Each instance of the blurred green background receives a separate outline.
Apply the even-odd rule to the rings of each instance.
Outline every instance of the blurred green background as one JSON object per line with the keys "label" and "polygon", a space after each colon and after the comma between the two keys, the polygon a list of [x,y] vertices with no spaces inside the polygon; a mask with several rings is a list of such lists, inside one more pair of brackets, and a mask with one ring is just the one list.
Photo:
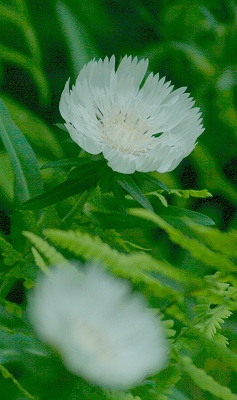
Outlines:
{"label": "blurred green background", "polygon": [[[199,211],[213,218],[219,228],[237,227],[236,207],[237,159],[236,149],[237,135],[237,113],[236,109],[237,97],[237,2],[230,0],[217,1],[213,0],[174,1],[160,0],[79,0],[50,1],[18,0],[0,0],[0,85],[3,98],[10,111],[12,117],[31,143],[41,165],[46,161],[71,156],[75,149],[61,142],[66,138],[53,124],[62,122],[58,109],[60,95],[69,76],[74,80],[81,67],[93,57],[103,57],[115,54],[118,60],[127,53],[140,58],[149,57],[149,71],[157,72],[171,80],[175,87],[186,86],[203,112],[205,131],[199,140],[199,144],[194,151],[173,173],[161,175],[160,178],[170,187],[190,189],[201,189],[206,188],[213,194],[213,198],[201,200],[180,200],[180,205]],[[11,213],[13,192],[12,187],[13,176],[9,159],[1,144],[0,163],[0,183],[1,187],[0,210],[3,228],[7,232],[7,215]],[[48,170],[44,175],[45,181],[50,185],[55,183],[55,175]]]}

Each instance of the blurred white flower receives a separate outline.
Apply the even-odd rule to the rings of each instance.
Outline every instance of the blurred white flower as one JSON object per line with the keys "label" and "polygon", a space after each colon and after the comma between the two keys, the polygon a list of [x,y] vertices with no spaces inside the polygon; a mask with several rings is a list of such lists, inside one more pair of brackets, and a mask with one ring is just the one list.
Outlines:
{"label": "blurred white flower", "polygon": [[164,368],[168,357],[168,347],[161,323],[150,311],[141,297],[135,294],[131,294],[129,285],[125,281],[118,280],[96,267],[89,267],[83,275],[75,267],[53,268],[51,275],[42,277],[37,282],[30,301],[30,314],[32,322],[39,337],[47,343],[57,348],[69,370],[96,384],[114,389],[126,389],[140,383],[147,376]]}
{"label": "blurred white flower", "polygon": [[146,73],[148,65],[148,60],[142,60],[138,62],[137,58],[124,56],[115,72],[115,56],[97,61],[92,60],[80,71],[74,87],[70,90],[68,80],[62,94],[60,102],[60,112],[65,121],[65,125],[72,139],[83,149],[89,153],[96,155],[102,152],[112,170],[131,175],[135,170],[144,172],[157,171],[162,173],[171,171],[194,149],[197,137],[203,132],[201,114],[198,108],[193,108],[194,102],[185,91],[186,87],[175,90],[164,78],[160,79],[158,74],[150,74],[142,86],[140,86]]}

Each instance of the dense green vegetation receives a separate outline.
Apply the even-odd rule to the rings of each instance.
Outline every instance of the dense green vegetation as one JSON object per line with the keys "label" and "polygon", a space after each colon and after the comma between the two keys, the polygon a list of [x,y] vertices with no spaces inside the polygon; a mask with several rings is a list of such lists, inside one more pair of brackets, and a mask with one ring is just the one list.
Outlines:
{"label": "dense green vegetation", "polygon": [[[0,396],[2,400],[48,399],[177,400],[237,399],[236,375],[237,369],[237,345],[236,312],[237,288],[237,213],[237,158],[236,154],[237,132],[237,58],[237,4],[235,0],[212,1],[102,0],[61,1],[5,0],[0,3],[0,137],[0,374]],[[93,259],[102,263],[106,270],[131,282],[132,287],[146,298],[150,307],[160,313],[169,338],[171,351],[169,366],[128,393],[116,393],[94,386],[67,371],[57,354],[40,342],[34,334],[27,313],[28,293],[34,286],[38,272],[65,259],[83,262]],[[126,180],[122,174],[113,174],[102,159],[85,154],[78,158],[79,149],[66,132],[55,125],[63,122],[58,109],[61,94],[69,75],[74,81],[83,65],[93,58],[114,55],[118,61],[126,54],[149,59],[149,70],[167,77],[176,88],[186,86],[202,112],[205,131],[200,137],[196,148],[173,172],[162,174],[152,173],[153,179],[137,173]]]}

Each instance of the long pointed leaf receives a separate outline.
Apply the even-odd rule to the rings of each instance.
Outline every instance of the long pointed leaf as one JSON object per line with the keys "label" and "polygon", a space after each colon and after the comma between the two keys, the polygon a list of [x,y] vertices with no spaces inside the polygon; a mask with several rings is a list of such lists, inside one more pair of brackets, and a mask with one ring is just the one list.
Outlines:
{"label": "long pointed leaf", "polygon": [[144,180],[145,180],[154,184],[155,185],[160,187],[165,191],[169,193],[169,190],[164,183],[163,183],[153,176],[152,176],[147,173],[140,173],[140,176],[142,176]]}
{"label": "long pointed leaf", "polygon": [[90,159],[86,158],[85,158],[71,157],[73,158],[68,158],[60,160],[53,161],[43,165],[41,168],[41,169],[54,168],[58,168],[63,167],[61,168],[76,166],[82,165],[88,163],[90,163]]}
{"label": "long pointed leaf", "polygon": [[17,206],[31,198],[41,194],[43,190],[43,184],[37,160],[34,151],[24,136],[12,120],[8,111],[3,101],[0,98],[0,135],[10,157],[15,176],[14,189],[15,204]]}
{"label": "long pointed leaf", "polygon": [[130,176],[123,176],[121,173],[117,179],[117,182],[132,196],[135,200],[145,208],[151,211],[153,211],[153,209],[149,201],[148,200],[137,185],[135,183]]}
{"label": "long pointed leaf", "polygon": [[81,166],[81,173],[77,179],[69,179],[65,181],[53,188],[48,191],[37,197],[28,201],[21,205],[21,209],[41,209],[48,206],[52,205],[69,197],[78,193],[83,192],[91,187],[97,183],[99,176],[99,170],[95,166],[88,168],[88,165]]}

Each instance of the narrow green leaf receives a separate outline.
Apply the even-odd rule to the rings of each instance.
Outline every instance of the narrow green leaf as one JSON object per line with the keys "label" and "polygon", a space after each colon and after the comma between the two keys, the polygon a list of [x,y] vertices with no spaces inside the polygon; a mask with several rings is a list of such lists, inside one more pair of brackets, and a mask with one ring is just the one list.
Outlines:
{"label": "narrow green leaf", "polygon": [[164,196],[157,192],[151,192],[153,193],[149,193],[149,195],[151,194],[157,197],[158,197],[162,204],[166,207],[168,207],[168,204],[166,198]]}
{"label": "narrow green leaf", "polygon": [[81,165],[81,175],[78,171],[78,179],[69,179],[65,181],[46,192],[39,196],[28,201],[21,205],[21,209],[41,209],[47,207],[65,199],[75,194],[83,192],[91,187],[97,183],[99,176],[99,169],[90,164],[90,166],[86,165]]}
{"label": "narrow green leaf", "polygon": [[81,21],[72,12],[69,7],[65,5],[61,0],[56,3],[56,9],[58,16],[60,22],[67,41],[70,52],[72,62],[75,76],[77,76],[80,69],[94,57],[97,56],[98,52],[89,34],[83,25]]}
{"label": "narrow green leaf", "polygon": [[180,230],[176,229],[163,218],[162,218],[156,214],[140,208],[134,209],[128,211],[130,215],[138,216],[144,219],[152,221],[156,224],[168,234],[170,239],[173,243],[177,244],[189,252],[192,256],[194,258],[209,266],[210,266],[225,272],[226,274],[226,271],[235,272],[237,268],[235,264],[231,261],[225,258],[222,254],[213,252],[213,251],[207,248],[204,244],[193,238],[188,237],[187,235]]}
{"label": "narrow green leaf", "polygon": [[2,365],[0,365],[0,372],[5,379],[10,379],[18,388],[23,395],[28,399],[33,400],[37,400],[37,398],[36,397],[31,395],[28,391],[24,389],[18,381],[19,380],[15,379],[13,375]]}
{"label": "narrow green leaf", "polygon": [[175,50],[179,50],[185,54],[186,56],[192,63],[197,69],[200,72],[204,75],[208,77],[212,77],[216,74],[215,68],[210,59],[197,47],[189,43],[187,44],[183,42],[173,42],[172,45]]}
{"label": "narrow green leaf", "polygon": [[20,103],[8,95],[2,94],[2,99],[8,109],[11,116],[13,120],[20,130],[24,135],[33,148],[40,162],[41,157],[45,163],[47,159],[51,160],[55,158],[62,159],[64,156],[63,148],[58,139],[58,136],[56,136],[51,127],[37,115],[32,111],[26,108]]}
{"label": "narrow green leaf", "polygon": [[11,159],[11,160],[15,175],[15,182],[14,186],[15,202],[16,206],[17,206],[31,198],[41,194],[43,190],[43,184],[40,173],[38,163],[32,148],[24,136],[11,119],[9,112],[1,99],[0,102],[0,135]]}
{"label": "narrow green leaf", "polygon": [[68,133],[68,131],[64,124],[60,123],[57,123],[53,125],[57,126],[56,127]]}
{"label": "narrow green leaf", "polygon": [[158,180],[158,179],[151,175],[147,173],[140,173],[140,174],[143,178],[145,180],[152,183],[157,186],[161,187],[163,190],[169,193],[169,189],[166,187],[167,186]]}
{"label": "narrow green leaf", "polygon": [[174,206],[169,206],[166,208],[162,207],[164,206],[162,206],[158,205],[154,206],[155,212],[163,218],[174,226],[179,226],[183,220],[184,221],[188,217],[191,221],[200,225],[207,226],[215,225],[214,221],[210,218],[200,213],[186,209]]}
{"label": "narrow green leaf", "polygon": [[119,178],[118,176],[117,181],[135,200],[145,208],[151,211],[153,211],[153,209],[150,203],[140,189],[132,179],[130,176],[119,174]]}
{"label": "narrow green leaf", "polygon": [[115,181],[113,183],[112,189],[115,199],[117,205],[120,211],[123,215],[126,215],[125,197],[125,195],[120,185]]}
{"label": "narrow green leaf", "polygon": [[81,181],[73,179],[75,180],[67,180],[46,192],[45,193],[26,202],[21,205],[21,209],[41,209],[57,203],[58,202],[64,200],[69,197],[87,189],[90,186],[89,183],[90,180],[85,180]]}
{"label": "narrow green leaf", "polygon": [[89,163],[91,161],[87,158],[83,158],[73,157],[72,158],[68,158],[60,160],[50,162],[42,166],[41,169],[52,168],[68,167],[77,166]]}

